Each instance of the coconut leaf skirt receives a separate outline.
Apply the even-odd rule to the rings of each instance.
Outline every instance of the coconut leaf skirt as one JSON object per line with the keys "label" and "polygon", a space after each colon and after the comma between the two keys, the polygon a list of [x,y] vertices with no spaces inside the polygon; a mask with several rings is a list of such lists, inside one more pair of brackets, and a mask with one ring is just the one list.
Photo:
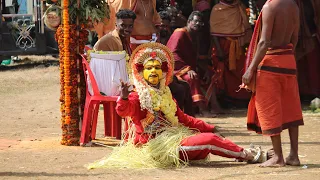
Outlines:
{"label": "coconut leaf skirt", "polygon": [[[195,132],[184,126],[179,126],[177,127],[168,127],[161,133],[147,143],[139,147],[133,144],[134,137],[131,138],[126,142],[119,146],[114,148],[111,154],[93,163],[86,165],[87,169],[104,168],[115,168],[120,169],[124,168],[137,169],[167,168],[187,166],[188,161],[184,161],[180,159],[179,155],[180,149],[180,144],[183,139],[187,137],[192,136]],[[185,156],[183,159],[187,159]]]}

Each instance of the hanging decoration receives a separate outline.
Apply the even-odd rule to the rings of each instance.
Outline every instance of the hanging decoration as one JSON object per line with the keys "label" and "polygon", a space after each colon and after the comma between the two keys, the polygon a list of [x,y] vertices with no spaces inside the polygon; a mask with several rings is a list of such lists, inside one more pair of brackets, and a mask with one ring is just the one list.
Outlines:
{"label": "hanging decoration", "polygon": [[85,87],[84,76],[82,68],[82,64],[80,61],[79,54],[84,54],[84,47],[87,41],[88,32],[85,28],[89,22],[89,18],[93,23],[98,22],[109,15],[108,6],[104,0],[60,0],[51,2],[62,9],[60,18],[62,19],[61,23],[56,32],[56,37],[59,47],[60,69],[60,99],[61,123],[62,135],[61,144],[70,146],[79,145],[80,132],[79,129],[80,121],[82,117],[85,99]]}

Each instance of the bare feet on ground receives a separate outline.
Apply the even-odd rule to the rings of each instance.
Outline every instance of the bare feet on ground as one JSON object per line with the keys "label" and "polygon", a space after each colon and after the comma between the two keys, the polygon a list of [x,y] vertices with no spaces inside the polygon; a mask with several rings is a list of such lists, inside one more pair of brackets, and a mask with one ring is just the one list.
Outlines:
{"label": "bare feet on ground", "polygon": [[291,156],[289,155],[286,159],[285,163],[288,165],[295,166],[300,166],[300,161],[298,157],[299,156]]}
{"label": "bare feet on ground", "polygon": [[285,163],[283,157],[279,157],[275,155],[272,158],[263,163],[258,166],[261,167],[281,167],[285,166]]}

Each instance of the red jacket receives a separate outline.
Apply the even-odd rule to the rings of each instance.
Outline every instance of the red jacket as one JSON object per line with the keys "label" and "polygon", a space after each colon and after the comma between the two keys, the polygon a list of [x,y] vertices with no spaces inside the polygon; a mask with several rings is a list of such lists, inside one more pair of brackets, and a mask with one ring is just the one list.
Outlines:
{"label": "red jacket", "polygon": [[[144,129],[140,121],[141,120],[145,118],[147,113],[147,110],[141,110],[140,105],[139,97],[137,93],[135,92],[129,94],[128,100],[124,100],[120,98],[117,102],[116,110],[119,115],[123,117],[127,117],[127,116],[131,117],[134,124],[136,128],[135,141],[133,142],[144,144],[144,143],[148,142],[148,139],[152,138],[152,135],[144,133]],[[212,132],[214,127],[213,125],[208,124],[203,121],[187,115],[183,113],[179,107],[177,105],[177,109],[176,116],[178,117],[179,123],[180,123],[190,128],[197,129],[201,132]]]}

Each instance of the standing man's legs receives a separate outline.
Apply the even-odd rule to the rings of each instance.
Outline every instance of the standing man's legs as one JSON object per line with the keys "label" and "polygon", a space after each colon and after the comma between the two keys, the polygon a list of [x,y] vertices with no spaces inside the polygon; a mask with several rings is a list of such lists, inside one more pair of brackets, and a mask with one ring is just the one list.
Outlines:
{"label": "standing man's legs", "polygon": [[287,130],[289,130],[290,142],[290,153],[288,157],[286,159],[286,164],[289,165],[298,166],[300,165],[300,161],[298,155],[298,139],[299,131],[298,126],[296,127],[292,127]]}
{"label": "standing man's legs", "polygon": [[260,125],[261,125],[262,132],[264,135],[271,136],[272,146],[273,144],[274,155],[273,157],[260,165],[260,167],[277,166],[285,166],[282,150],[281,143],[281,136],[280,134],[282,130],[282,126],[284,123],[283,108],[282,104],[283,100],[282,98],[283,94],[282,86],[284,77],[277,74],[272,74],[268,72],[262,71],[258,71],[256,79],[256,99],[255,104]]}
{"label": "standing man's legs", "polygon": [[285,165],[283,155],[281,143],[281,138],[280,133],[279,135],[271,136],[272,146],[273,144],[274,155],[273,157],[260,165],[260,167],[265,167],[272,166],[276,165],[283,166]]}

